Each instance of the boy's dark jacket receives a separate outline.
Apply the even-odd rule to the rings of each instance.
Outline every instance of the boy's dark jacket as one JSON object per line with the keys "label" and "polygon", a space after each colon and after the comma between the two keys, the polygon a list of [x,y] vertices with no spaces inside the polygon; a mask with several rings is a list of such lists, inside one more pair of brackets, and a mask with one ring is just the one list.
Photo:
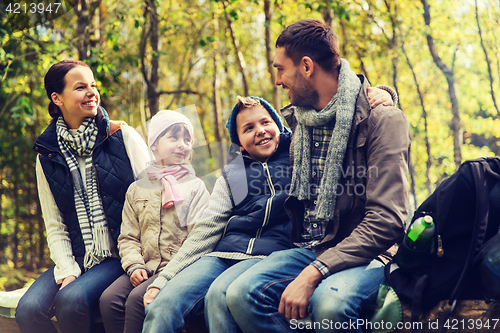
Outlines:
{"label": "boy's dark jacket", "polygon": [[[389,257],[395,253],[397,247],[391,247],[400,240],[404,233],[403,227],[408,215],[408,167],[410,152],[410,136],[408,122],[402,111],[394,107],[378,106],[372,109],[367,96],[368,81],[363,76],[359,76],[362,82],[362,87],[357,99],[353,123],[344,159],[342,173],[338,188],[343,191],[338,196],[333,220],[327,225],[325,237],[316,248],[316,257],[334,273],[348,268],[367,264],[379,255],[382,261],[387,262]],[[292,221],[292,242],[299,242],[303,226],[304,204],[294,197],[290,197],[285,204],[285,208]],[[293,105],[280,110],[293,131],[297,125]],[[293,155],[293,139],[290,149]]]}
{"label": "boy's dark jacket", "polygon": [[216,246],[213,252],[239,252],[254,255],[268,255],[272,252],[291,248],[290,235],[290,219],[283,208],[284,202],[288,195],[290,184],[290,161],[289,150],[291,139],[291,133],[287,132],[280,135],[280,141],[276,151],[266,162],[260,162],[239,151],[239,147],[233,145],[233,149],[228,157],[229,163],[223,170],[223,175],[229,186],[234,206],[233,215],[226,225],[223,237]]}
{"label": "boy's dark jacket", "polygon": [[[126,192],[129,186],[134,180],[134,174],[126,150],[120,129],[121,123],[109,121],[106,111],[100,108],[96,116],[96,124],[99,129],[94,150],[92,155],[97,177],[101,199],[111,235],[115,245],[120,232],[120,227],[122,219],[122,210]],[[46,178],[58,208],[68,229],[70,237],[73,254],[83,273],[83,260],[85,253],[85,249],[75,207],[73,188],[73,181],[67,163],[61,152],[57,141],[56,122],[52,122],[37,139],[34,146],[34,150],[39,153],[39,158]]]}

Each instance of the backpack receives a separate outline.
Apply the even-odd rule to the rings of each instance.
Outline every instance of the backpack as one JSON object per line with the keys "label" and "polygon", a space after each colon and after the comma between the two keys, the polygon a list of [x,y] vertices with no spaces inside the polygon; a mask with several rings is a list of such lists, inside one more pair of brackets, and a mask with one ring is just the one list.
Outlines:
{"label": "backpack", "polygon": [[[419,319],[421,310],[428,310],[442,300],[449,300],[450,308],[446,315],[453,314],[458,299],[484,299],[486,289],[482,286],[479,266],[485,253],[480,251],[488,244],[487,240],[498,234],[500,223],[500,157],[485,157],[464,162],[454,174],[442,182],[435,190],[416,210],[408,227],[417,219],[425,215],[431,215],[435,224],[434,238],[430,249],[425,252],[413,252],[405,246],[404,240],[400,242],[398,252],[385,269],[386,281],[394,289],[401,300],[411,304],[412,313],[411,320],[416,323]],[[414,256],[411,269],[395,263],[405,256]]]}

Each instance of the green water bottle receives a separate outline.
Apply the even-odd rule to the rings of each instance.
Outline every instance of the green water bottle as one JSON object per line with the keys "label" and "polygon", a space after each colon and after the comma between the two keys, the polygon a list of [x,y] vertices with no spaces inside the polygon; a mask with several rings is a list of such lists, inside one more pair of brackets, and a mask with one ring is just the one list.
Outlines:
{"label": "green water bottle", "polygon": [[425,215],[425,216],[415,220],[409,229],[406,235],[405,239],[405,243],[408,248],[413,251],[420,252],[424,252],[428,251],[432,243],[435,231],[435,227],[433,222],[433,218],[429,215]]}

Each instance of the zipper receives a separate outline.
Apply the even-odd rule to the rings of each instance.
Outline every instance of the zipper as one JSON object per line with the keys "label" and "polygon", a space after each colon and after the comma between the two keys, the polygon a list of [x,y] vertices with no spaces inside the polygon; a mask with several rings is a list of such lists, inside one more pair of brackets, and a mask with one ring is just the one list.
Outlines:
{"label": "zipper", "polygon": [[444,248],[443,250],[441,235],[438,234],[437,236],[438,238],[438,243],[437,256],[439,257],[443,257],[444,253]]}
{"label": "zipper", "polygon": [[223,234],[221,238],[221,239],[224,238],[225,235],[227,231],[227,228],[230,222],[233,218],[238,217],[238,215],[233,215],[227,222],[224,229]]}
{"label": "zipper", "polygon": [[275,190],[270,174],[267,162],[260,162],[263,167],[265,176],[271,191],[271,195],[268,199],[266,203],[265,215],[262,226],[258,229],[255,237],[251,239],[247,248],[247,254],[251,254],[253,250],[254,243],[256,238],[261,238],[263,229],[268,223],[272,206],[272,201],[275,196]]}

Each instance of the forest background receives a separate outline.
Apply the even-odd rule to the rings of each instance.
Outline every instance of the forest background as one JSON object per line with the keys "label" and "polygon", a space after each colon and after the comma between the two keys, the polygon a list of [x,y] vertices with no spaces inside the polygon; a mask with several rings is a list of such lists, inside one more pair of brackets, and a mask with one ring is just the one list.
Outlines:
{"label": "forest background", "polygon": [[272,63],[275,51],[275,40],[284,27],[304,18],[323,19],[340,36],[341,56],[349,61],[354,71],[365,75],[372,85],[385,84],[394,87],[399,96],[399,105],[409,120],[412,138],[412,148],[410,173],[411,207],[417,207],[441,181],[453,173],[462,161],[483,156],[500,156],[500,102],[495,98],[500,86],[500,0],[300,0],[296,1],[276,0],[64,0],[56,14],[54,1],[34,1],[42,12],[24,14],[25,7],[20,7],[21,14],[13,13],[15,3],[23,5],[24,1],[0,1],[0,290],[11,290],[23,286],[51,265],[36,187],[34,141],[49,123],[48,102],[43,85],[43,78],[51,64],[63,59],[71,58],[83,60],[92,68],[101,94],[102,104],[112,119],[123,120],[144,134],[146,122],[160,109],[176,109],[187,106],[198,115],[202,149],[195,166],[204,174],[217,173],[223,163],[225,146],[218,143],[229,141],[224,124],[238,94],[260,96],[271,102],[277,109],[289,103],[281,87],[274,86],[275,72]]}

